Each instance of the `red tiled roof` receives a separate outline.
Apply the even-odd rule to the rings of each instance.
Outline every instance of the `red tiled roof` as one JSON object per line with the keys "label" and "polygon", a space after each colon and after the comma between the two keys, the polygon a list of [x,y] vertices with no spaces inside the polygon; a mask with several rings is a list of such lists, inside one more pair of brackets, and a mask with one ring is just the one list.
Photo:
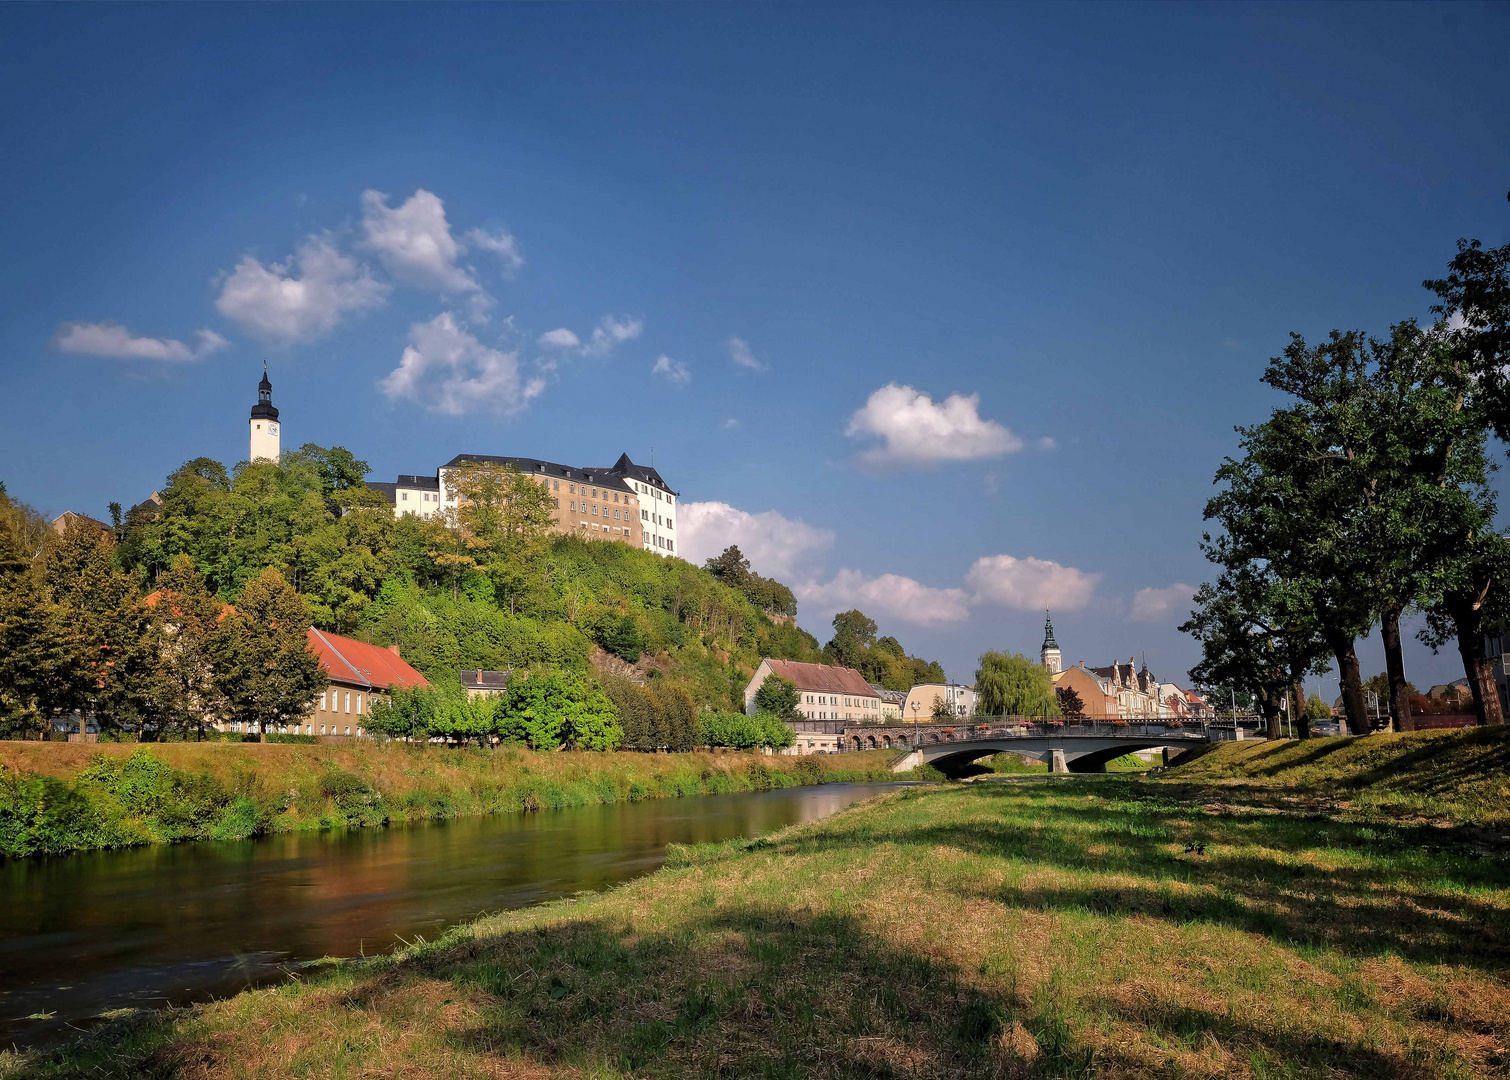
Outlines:
{"label": "red tiled roof", "polygon": [[389,649],[312,628],[308,631],[309,649],[318,656],[332,681],[363,686],[369,689],[388,690],[393,688],[428,687],[428,683],[422,675]]}
{"label": "red tiled roof", "polygon": [[801,691],[845,694],[873,698],[878,696],[876,690],[872,688],[858,671],[844,667],[767,658],[766,662],[774,674],[793,683]]}

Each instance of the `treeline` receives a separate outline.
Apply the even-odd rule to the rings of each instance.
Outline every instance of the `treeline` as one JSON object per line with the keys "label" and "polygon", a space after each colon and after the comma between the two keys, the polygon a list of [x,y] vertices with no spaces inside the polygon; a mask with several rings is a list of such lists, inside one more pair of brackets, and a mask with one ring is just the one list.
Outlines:
{"label": "treeline", "polygon": [[946,681],[944,670],[939,663],[908,655],[896,638],[889,636],[878,636],[878,625],[857,609],[837,614],[833,620],[834,635],[823,648],[822,661],[857,669],[868,682],[877,683],[887,689],[905,691],[916,685],[926,683],[942,683]]}
{"label": "treeline", "polygon": [[1239,429],[1241,456],[1227,459],[1215,475],[1222,489],[1207,505],[1205,517],[1217,526],[1202,548],[1222,572],[1195,595],[1198,608],[1181,628],[1201,641],[1203,657],[1190,676],[1203,687],[1235,685],[1251,692],[1277,738],[1282,699],[1293,698],[1295,716],[1305,717],[1304,679],[1337,666],[1349,730],[1364,735],[1370,727],[1354,642],[1378,625],[1385,649],[1390,710],[1396,730],[1412,730],[1410,695],[1402,657],[1400,619],[1412,610],[1426,617],[1420,638],[1435,650],[1453,643],[1461,655],[1479,724],[1503,724],[1501,703],[1484,640],[1510,627],[1510,540],[1496,529],[1488,435],[1510,436],[1510,244],[1493,250],[1462,240],[1444,278],[1424,282],[1435,298],[1432,326],[1401,320],[1381,339],[1359,331],[1335,331],[1316,345],[1295,334],[1282,355],[1271,360],[1261,380],[1288,398],[1261,424]]}
{"label": "treeline", "polygon": [[0,737],[39,737],[59,716],[90,716],[101,731],[119,730],[162,734],[202,728],[207,719],[229,715],[270,729],[301,717],[328,681],[317,659],[307,648],[308,611],[303,600],[275,569],[265,569],[241,588],[236,609],[225,609],[188,558],[178,555],[161,577],[162,589],[144,598],[136,576],[120,567],[115,537],[86,520],[74,519],[63,532],[35,528],[35,514],[9,500],[0,489]]}

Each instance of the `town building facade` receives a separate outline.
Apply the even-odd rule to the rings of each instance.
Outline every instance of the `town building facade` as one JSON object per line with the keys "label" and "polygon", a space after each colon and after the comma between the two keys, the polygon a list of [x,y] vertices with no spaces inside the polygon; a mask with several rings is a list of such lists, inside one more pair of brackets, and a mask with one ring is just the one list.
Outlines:
{"label": "town building facade", "polygon": [[745,711],[750,714],[758,712],[754,696],[768,676],[773,674],[792,683],[798,690],[798,710],[805,719],[846,723],[879,722],[882,716],[880,695],[856,670],[841,666],[783,660],[769,657],[761,661],[745,690]]}
{"label": "town building facade", "polygon": [[973,688],[957,684],[941,684],[919,684],[912,687],[904,699],[902,710],[902,718],[909,723],[930,722],[934,717],[935,706],[947,711],[951,718],[963,719],[974,715],[978,696]]}

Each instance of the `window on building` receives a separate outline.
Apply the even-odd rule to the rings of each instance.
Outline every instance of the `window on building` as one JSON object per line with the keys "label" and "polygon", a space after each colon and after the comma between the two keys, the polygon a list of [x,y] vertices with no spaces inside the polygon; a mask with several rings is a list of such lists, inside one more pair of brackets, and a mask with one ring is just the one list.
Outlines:
{"label": "window on building", "polygon": [[326,734],[326,725],[320,725],[320,730],[319,734],[323,736]]}
{"label": "window on building", "polygon": [[593,488],[591,494],[594,499],[599,498],[599,493],[597,488]]}
{"label": "window on building", "polygon": [[351,736],[351,728],[348,724],[345,728],[344,732],[346,736]]}
{"label": "window on building", "polygon": [[598,513],[598,506],[594,503],[591,510],[592,515],[596,516]]}
{"label": "window on building", "polygon": [[362,695],[358,694],[356,700],[356,715],[362,715]]}
{"label": "window on building", "polygon": [[554,509],[559,509],[559,498],[553,498],[552,500]]}
{"label": "window on building", "polygon": [[641,513],[643,521],[649,521],[649,514],[648,510],[642,509]]}
{"label": "window on building", "polygon": [[320,711],[326,711],[326,692],[322,692],[319,707]]}
{"label": "window on building", "polygon": [[553,482],[554,486],[554,490],[559,491],[560,487],[559,480],[556,480]]}
{"label": "window on building", "polygon": [[350,713],[351,709],[351,692],[346,690],[344,704],[346,713]]}
{"label": "window on building", "polygon": [[402,492],[400,496],[402,501],[408,501],[408,492]]}
{"label": "window on building", "polygon": [[615,519],[620,519],[620,512],[618,509],[614,509],[614,515]]}
{"label": "window on building", "polygon": [[668,529],[674,527],[672,519],[668,517],[666,523]]}

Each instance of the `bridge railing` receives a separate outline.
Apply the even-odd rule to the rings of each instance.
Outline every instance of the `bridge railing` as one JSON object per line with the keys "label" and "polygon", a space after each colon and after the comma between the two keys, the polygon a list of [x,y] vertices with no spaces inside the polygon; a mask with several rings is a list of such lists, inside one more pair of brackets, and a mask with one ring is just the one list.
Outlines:
{"label": "bridge railing", "polygon": [[1071,737],[1123,738],[1144,741],[1152,738],[1171,743],[1230,739],[1232,726],[1196,721],[1051,720],[1032,718],[1009,717],[963,720],[955,723],[937,722],[925,725],[896,724],[879,726],[873,733],[851,725],[837,741],[843,752],[881,748],[906,750],[955,742],[1020,738]]}

